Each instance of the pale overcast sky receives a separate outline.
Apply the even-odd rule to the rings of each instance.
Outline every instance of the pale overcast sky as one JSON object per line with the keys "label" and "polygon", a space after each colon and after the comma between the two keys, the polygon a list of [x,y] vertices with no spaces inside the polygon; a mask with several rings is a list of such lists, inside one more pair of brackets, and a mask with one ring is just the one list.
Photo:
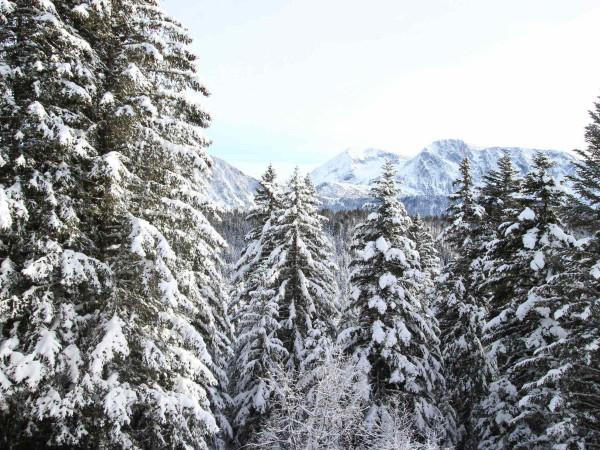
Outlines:
{"label": "pale overcast sky", "polygon": [[214,122],[207,135],[215,142],[209,151],[257,177],[270,160],[286,174],[296,164],[308,170],[348,147],[375,147],[412,155],[435,139],[458,138],[477,146],[519,146],[568,150],[583,145],[583,127],[589,122],[587,112],[600,92],[600,0],[163,0],[163,7],[189,29],[194,40],[193,48],[200,58],[200,72],[213,96],[205,102]]}

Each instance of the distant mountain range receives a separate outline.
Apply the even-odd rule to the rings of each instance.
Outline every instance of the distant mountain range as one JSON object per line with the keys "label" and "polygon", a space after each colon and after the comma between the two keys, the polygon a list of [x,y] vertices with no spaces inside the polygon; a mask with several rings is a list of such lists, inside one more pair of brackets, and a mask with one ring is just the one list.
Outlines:
{"label": "distant mountain range", "polygon": [[[371,182],[379,176],[383,162],[388,159],[394,162],[397,167],[401,198],[411,214],[419,213],[423,216],[440,215],[448,205],[448,196],[453,190],[452,182],[458,177],[458,164],[467,156],[471,161],[475,183],[479,183],[486,172],[496,167],[497,162],[504,152],[508,152],[522,175],[526,174],[530,169],[533,157],[538,150],[546,153],[556,164],[552,174],[562,183],[566,176],[574,173],[572,162],[574,157],[563,151],[500,147],[480,148],[471,147],[461,140],[442,140],[433,143],[412,157],[407,158],[393,152],[379,149],[348,149],[314,170],[310,174],[316,186],[324,207],[335,210],[359,208],[369,201],[369,187]],[[258,181],[245,175],[225,162],[214,157],[216,163],[212,183],[212,198],[223,207],[245,209],[251,205],[254,190]],[[237,182],[233,183],[231,177],[236,177]]]}

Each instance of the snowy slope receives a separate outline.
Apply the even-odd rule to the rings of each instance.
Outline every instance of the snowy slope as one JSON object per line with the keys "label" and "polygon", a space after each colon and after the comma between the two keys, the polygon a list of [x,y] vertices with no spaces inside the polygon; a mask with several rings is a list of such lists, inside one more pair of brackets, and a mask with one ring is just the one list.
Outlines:
{"label": "snowy slope", "polygon": [[310,175],[315,184],[320,184],[326,182],[334,181],[350,185],[368,185],[372,179],[378,177],[381,170],[382,161],[388,159],[392,161],[397,165],[405,162],[404,158],[398,154],[378,149],[370,148],[365,150],[348,149],[338,155],[323,165],[313,170]]}
{"label": "snowy slope", "polygon": [[222,159],[212,156],[213,163],[208,190],[208,197],[219,206],[228,210],[238,209],[245,210],[252,206],[255,191],[259,181],[245,174]]}
{"label": "snowy slope", "polygon": [[325,206],[334,209],[354,208],[367,202],[370,182],[379,175],[380,168],[385,159],[390,159],[396,163],[401,189],[401,195],[410,213],[425,215],[440,215],[447,206],[447,196],[453,191],[452,184],[458,175],[458,166],[461,160],[467,157],[471,160],[475,182],[480,183],[483,174],[496,166],[496,162],[505,151],[509,153],[522,175],[529,171],[534,154],[538,151],[546,152],[557,165],[553,174],[561,181],[566,175],[574,173],[571,163],[573,157],[567,153],[553,150],[541,150],[518,148],[474,148],[459,140],[435,141],[412,158],[406,158],[394,153],[382,150],[370,149],[361,151],[347,150],[313,171],[311,175]]}

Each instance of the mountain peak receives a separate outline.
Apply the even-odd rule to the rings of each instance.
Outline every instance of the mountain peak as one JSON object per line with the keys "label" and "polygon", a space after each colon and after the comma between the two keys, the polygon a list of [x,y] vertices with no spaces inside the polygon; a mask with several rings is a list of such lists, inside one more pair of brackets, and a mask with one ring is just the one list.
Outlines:
{"label": "mountain peak", "polygon": [[448,158],[454,161],[463,159],[470,154],[472,149],[462,140],[456,139],[446,139],[444,140],[436,140],[422,150],[422,152],[428,152],[444,158]]}
{"label": "mountain peak", "polygon": [[468,147],[468,145],[461,139],[439,139],[441,140],[436,140],[431,143],[430,146],[441,147],[439,148],[456,147]]}
{"label": "mountain peak", "polygon": [[349,156],[352,160],[364,160],[369,158],[378,157],[389,154],[394,156],[394,154],[388,151],[376,148],[366,148],[350,147],[345,150],[342,154]]}
{"label": "mountain peak", "polygon": [[312,171],[310,175],[316,185],[326,182],[332,182],[345,184],[362,185],[369,185],[372,180],[380,175],[382,162],[389,159],[398,165],[406,159],[397,153],[375,148],[356,149],[358,148],[348,148],[321,166]]}

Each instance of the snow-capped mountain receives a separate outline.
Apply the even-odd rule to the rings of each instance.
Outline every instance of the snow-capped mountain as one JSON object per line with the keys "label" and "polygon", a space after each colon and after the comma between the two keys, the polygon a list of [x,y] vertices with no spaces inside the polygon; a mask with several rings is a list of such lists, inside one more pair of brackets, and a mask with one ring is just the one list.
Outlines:
{"label": "snow-capped mountain", "polygon": [[213,163],[208,190],[209,199],[216,203],[219,207],[229,210],[239,209],[244,210],[248,209],[253,205],[254,194],[258,185],[258,180],[245,174],[222,159],[212,156]]}
{"label": "snow-capped mountain", "polygon": [[[483,148],[472,147],[460,140],[443,140],[432,143],[413,157],[408,158],[394,152],[371,148],[362,150],[348,149],[312,171],[311,175],[324,206],[333,210],[359,208],[369,201],[370,183],[379,176],[382,164],[387,159],[392,160],[397,166],[402,199],[410,214],[441,215],[448,205],[448,196],[453,190],[452,183],[458,176],[458,165],[466,156],[471,160],[474,180],[478,184],[486,172],[495,167],[503,152],[508,152],[522,175],[526,174],[530,169],[534,154],[539,151],[546,152],[556,164],[552,174],[560,181],[575,171],[572,165],[573,156],[563,151],[497,147]],[[213,157],[213,165],[208,194],[210,199],[223,208],[244,210],[251,207],[258,181],[247,175],[220,158]]]}
{"label": "snow-capped mountain", "polygon": [[381,165],[384,160],[391,160],[397,165],[403,163],[406,159],[398,154],[383,150],[372,148],[362,150],[352,149],[346,150],[321,166],[313,170],[310,175],[315,184],[334,182],[357,186],[368,185],[372,179],[378,177],[381,171]]}
{"label": "snow-capped mountain", "polygon": [[311,176],[321,197],[324,206],[333,209],[345,209],[359,207],[368,201],[369,185],[379,174],[383,162],[390,158],[397,166],[402,198],[410,214],[440,215],[448,205],[447,197],[453,190],[452,183],[458,176],[458,166],[461,160],[467,157],[471,160],[474,180],[478,184],[486,172],[496,167],[497,162],[504,152],[508,152],[523,176],[529,171],[534,154],[539,151],[546,152],[556,164],[552,174],[560,181],[574,172],[572,164],[573,158],[570,154],[561,151],[495,147],[487,148],[477,148],[471,147],[461,140],[443,140],[432,143],[410,159],[395,153],[378,149],[352,150],[345,151],[311,172]]}

